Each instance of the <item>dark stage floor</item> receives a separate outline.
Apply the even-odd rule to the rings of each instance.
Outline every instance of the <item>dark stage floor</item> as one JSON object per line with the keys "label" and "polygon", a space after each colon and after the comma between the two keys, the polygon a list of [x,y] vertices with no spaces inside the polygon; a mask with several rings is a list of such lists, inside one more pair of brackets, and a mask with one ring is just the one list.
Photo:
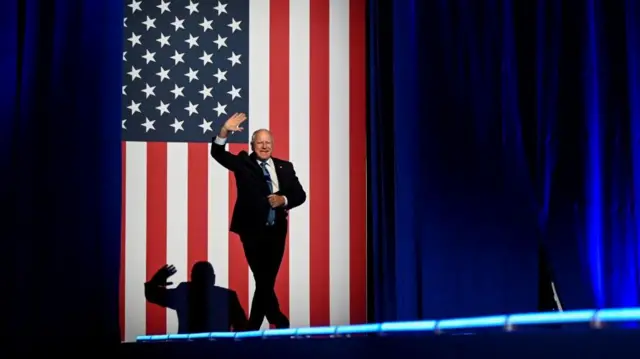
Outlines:
{"label": "dark stage floor", "polygon": [[210,341],[127,343],[122,345],[119,357],[164,359],[229,358],[302,358],[306,359],[325,358],[355,358],[390,357],[399,356],[405,358],[528,358],[545,359],[564,358],[601,358],[605,359],[640,358],[640,330],[608,329],[601,330],[549,329],[538,329],[520,332],[490,332],[474,334],[404,335],[331,338],[258,338],[247,340],[224,340]]}
{"label": "dark stage floor", "polygon": [[640,323],[640,308],[590,310],[544,313],[533,313],[398,323],[389,323],[316,328],[304,328],[276,331],[233,333],[209,333],[186,335],[141,336],[136,343],[121,344],[119,357],[164,359],[187,358],[301,358],[306,359],[323,358],[392,357],[396,356],[428,358],[564,358],[601,358],[605,359],[640,358],[640,329],[636,329]]}

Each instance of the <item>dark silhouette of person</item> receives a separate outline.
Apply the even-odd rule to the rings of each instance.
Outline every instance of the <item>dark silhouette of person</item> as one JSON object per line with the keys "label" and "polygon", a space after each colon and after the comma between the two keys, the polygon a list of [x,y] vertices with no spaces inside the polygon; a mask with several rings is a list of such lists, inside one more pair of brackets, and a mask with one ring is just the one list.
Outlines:
{"label": "dark silhouette of person", "polygon": [[181,283],[174,289],[166,288],[173,283],[167,281],[177,271],[173,265],[165,265],[157,271],[149,281],[145,283],[145,297],[150,302],[176,311],[178,318],[179,326],[178,333],[182,334],[187,333],[242,331],[246,329],[248,320],[245,312],[240,303],[236,292],[226,288],[215,286],[215,275],[213,267],[209,262],[202,261],[194,264],[191,273],[191,281]]}

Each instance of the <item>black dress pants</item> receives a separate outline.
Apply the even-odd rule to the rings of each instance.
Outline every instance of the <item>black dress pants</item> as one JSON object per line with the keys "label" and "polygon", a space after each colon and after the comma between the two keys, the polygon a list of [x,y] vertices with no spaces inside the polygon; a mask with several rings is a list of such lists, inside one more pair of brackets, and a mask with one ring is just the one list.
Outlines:
{"label": "black dress pants", "polygon": [[284,254],[287,229],[286,222],[280,224],[276,222],[275,226],[266,226],[255,230],[250,234],[241,235],[241,239],[246,259],[253,274],[255,282],[255,290],[250,311],[249,324],[249,330],[258,330],[266,316],[267,320],[278,328],[289,328],[289,319],[281,312],[275,290],[275,282]]}

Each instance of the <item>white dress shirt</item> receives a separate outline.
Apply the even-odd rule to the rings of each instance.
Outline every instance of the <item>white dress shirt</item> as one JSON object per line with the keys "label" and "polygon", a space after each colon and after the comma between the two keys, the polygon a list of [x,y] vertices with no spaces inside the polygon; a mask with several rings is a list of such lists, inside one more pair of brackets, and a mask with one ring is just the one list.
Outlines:
{"label": "white dress shirt", "polygon": [[[279,183],[277,175],[275,170],[275,166],[273,161],[270,157],[266,162],[266,166],[265,166],[270,176],[272,184],[272,193],[275,193],[279,191]],[[260,166],[262,165],[262,161],[257,160],[257,162]]]}

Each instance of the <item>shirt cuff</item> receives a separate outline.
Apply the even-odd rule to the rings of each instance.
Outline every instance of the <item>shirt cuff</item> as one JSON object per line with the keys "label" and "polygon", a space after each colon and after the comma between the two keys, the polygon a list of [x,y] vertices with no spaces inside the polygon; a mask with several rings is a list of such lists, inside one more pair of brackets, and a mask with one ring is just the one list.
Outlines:
{"label": "shirt cuff", "polygon": [[217,145],[224,146],[226,143],[227,139],[225,138],[221,138],[217,136],[216,137],[214,140],[214,143]]}
{"label": "shirt cuff", "polygon": [[288,204],[288,201],[286,196],[282,196],[284,200],[284,206],[285,208]]}

